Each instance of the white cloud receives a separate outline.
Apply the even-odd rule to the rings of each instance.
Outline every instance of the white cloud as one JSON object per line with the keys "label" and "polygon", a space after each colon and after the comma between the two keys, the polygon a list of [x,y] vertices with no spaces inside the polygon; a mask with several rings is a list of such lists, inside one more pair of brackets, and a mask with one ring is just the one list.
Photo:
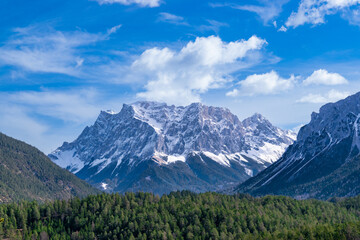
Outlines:
{"label": "white cloud", "polygon": [[277,72],[273,71],[263,74],[256,74],[248,76],[245,80],[239,82],[240,87],[239,89],[235,89],[227,93],[226,95],[231,97],[240,96],[267,95],[270,94],[275,94],[284,91],[288,90],[294,87],[297,79],[294,75],[287,79],[280,77]]}
{"label": "white cloud", "polygon": [[119,29],[123,26],[120,24],[118,25],[117,25],[109,29],[108,29],[107,33],[109,34],[107,35],[110,35],[117,32],[118,30]]}
{"label": "white cloud", "polygon": [[4,45],[0,47],[0,65],[8,65],[17,67],[24,70],[32,72],[53,73],[68,74],[66,75],[79,76],[80,74],[79,67],[83,64],[84,60],[81,56],[79,48],[105,39],[107,35],[97,34],[92,34],[80,31],[70,32],[63,32],[57,31],[47,26],[32,26],[24,28],[18,28],[14,30],[14,34]]}
{"label": "white cloud", "polygon": [[183,17],[179,16],[170,13],[164,12],[160,12],[159,15],[158,21],[165,22],[177,25],[188,25],[188,24],[184,19]]}
{"label": "white cloud", "polygon": [[10,94],[3,94],[6,99],[1,99],[11,105],[21,106],[23,109],[27,109],[28,113],[36,114],[51,117],[65,121],[81,123],[93,118],[98,114],[99,108],[96,103],[96,99],[97,91],[90,89],[86,90],[79,90],[71,92],[49,91],[45,90],[40,92],[34,91],[17,92]]}
{"label": "white cloud", "polygon": [[15,104],[10,104],[6,101],[1,101],[0,106],[1,107],[0,112],[1,112],[0,125],[1,132],[9,135],[15,137],[20,137],[20,136],[24,139],[38,138],[48,130],[48,127],[38,122],[27,115],[23,107],[19,106]]}
{"label": "white cloud", "polygon": [[212,31],[216,33],[218,33],[220,29],[220,28],[225,27],[229,27],[229,25],[227,23],[221,22],[214,20],[207,20],[208,24],[209,25],[202,25],[197,28],[201,31]]}
{"label": "white cloud", "polygon": [[301,25],[308,24],[306,23],[315,25],[325,23],[325,16],[335,14],[339,12],[348,11],[351,6],[355,6],[359,4],[360,0],[302,0],[297,11],[298,12],[292,12],[286,23],[286,27],[293,27],[295,28]]}
{"label": "white cloud", "polygon": [[250,64],[246,59],[253,51],[260,50],[266,43],[266,41],[255,36],[248,39],[229,43],[223,42],[219,37],[212,36],[197,38],[194,42],[190,42],[179,51],[175,51],[168,48],[154,48],[146,50],[132,65],[130,70],[133,81],[146,82],[145,91],[137,94],[139,98],[178,104],[187,104],[196,101],[200,101],[200,95],[210,89],[219,87],[231,79],[230,74]]}
{"label": "white cloud", "polygon": [[134,4],[138,5],[142,7],[156,7],[160,6],[161,0],[95,0],[100,4],[112,4],[116,3],[124,5],[129,5]]}
{"label": "white cloud", "polygon": [[356,8],[358,9],[348,9],[344,11],[343,12],[342,17],[347,20],[348,20],[350,24],[360,26],[360,7]]}
{"label": "white cloud", "polygon": [[228,3],[222,4],[210,4],[210,6],[215,7],[232,7],[230,8],[246,11],[252,12],[257,14],[265,24],[267,24],[272,20],[276,18],[282,11],[282,6],[288,2],[290,0],[264,0],[260,1],[263,4],[259,5],[241,5]]}
{"label": "white cloud", "polygon": [[118,99],[112,99],[108,97],[104,100],[102,95],[94,89],[76,89],[63,91],[59,90],[45,90],[38,91],[24,91],[7,93],[3,92],[0,95],[0,131],[8,135],[35,145],[41,150],[48,153],[58,147],[65,140],[74,140],[80,133],[86,125],[93,123],[101,110],[108,109],[115,106],[115,110],[122,105]]}
{"label": "white cloud", "polygon": [[320,69],[315,71],[310,76],[303,81],[303,83],[305,86],[313,84],[318,85],[336,85],[347,84],[348,82],[344,77],[337,73],[330,73],[326,70],[324,69]]}
{"label": "white cloud", "polygon": [[332,89],[334,90],[331,90],[327,93],[323,95],[324,94],[309,94],[301,98],[302,99],[297,100],[298,103],[322,103],[335,102],[339,100],[343,99],[350,95],[350,93],[348,92],[342,92]]}
{"label": "white cloud", "polygon": [[277,30],[280,32],[286,32],[288,29],[284,26],[280,26],[282,27]]}
{"label": "white cloud", "polygon": [[240,91],[237,89],[233,89],[233,90],[226,93],[226,96],[233,97],[239,96],[240,95]]}

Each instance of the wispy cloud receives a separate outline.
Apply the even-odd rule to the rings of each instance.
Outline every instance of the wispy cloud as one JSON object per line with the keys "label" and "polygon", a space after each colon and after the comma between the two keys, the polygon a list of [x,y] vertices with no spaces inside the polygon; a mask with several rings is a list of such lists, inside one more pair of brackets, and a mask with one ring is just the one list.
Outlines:
{"label": "wispy cloud", "polygon": [[36,113],[36,114],[55,118],[64,121],[68,121],[81,123],[93,118],[97,115],[99,109],[96,105],[97,93],[94,89],[88,89],[84,90],[68,91],[67,92],[44,90],[45,91],[32,91],[18,92],[10,94],[6,94],[9,104],[15,105],[20,105],[27,108],[32,114]]}
{"label": "wispy cloud", "polygon": [[47,153],[59,146],[65,139],[69,140],[73,140],[87,124],[92,124],[101,110],[108,109],[112,106],[121,106],[119,99],[111,98],[105,98],[95,89],[88,88],[86,89],[79,89],[57,90],[44,89],[39,91],[34,91],[2,92],[0,96],[0,131],[22,140],[30,142],[38,147],[42,150]]}
{"label": "wispy cloud", "polygon": [[4,98],[4,94],[2,94],[0,105],[1,108],[0,111],[2,117],[0,119],[0,126],[1,132],[11,135],[11,136],[19,138],[23,140],[38,139],[47,131],[48,131],[49,127],[42,123],[37,121],[28,115],[25,108],[13,103],[11,103],[6,99]]}
{"label": "wispy cloud", "polygon": [[[358,15],[358,9],[353,10],[349,8],[360,4],[360,0],[301,0],[297,11],[292,13],[286,22],[286,26],[295,28],[301,25],[308,24],[316,25],[325,23],[325,17],[328,15],[332,15],[338,13],[338,12],[343,13],[342,16],[350,21],[350,23],[357,23]],[[344,14],[345,11],[348,14]]]}
{"label": "wispy cloud", "polygon": [[56,73],[65,74],[73,76],[79,76],[80,72],[79,68],[84,62],[81,47],[96,43],[97,42],[106,39],[107,34],[93,34],[81,31],[65,32],[57,31],[48,26],[43,26],[37,25],[23,28],[18,28],[14,29],[14,33],[4,45],[0,47],[0,65],[5,65],[14,66],[29,72],[52,73]]}
{"label": "wispy cloud", "polygon": [[118,24],[120,25],[113,26],[112,28],[108,29],[107,34],[110,35],[116,33],[122,26],[122,24]]}
{"label": "wispy cloud", "polygon": [[115,3],[124,5],[128,5],[135,4],[141,7],[156,7],[160,6],[161,2],[161,0],[94,0],[96,1],[100,4],[115,4]]}
{"label": "wispy cloud", "polygon": [[265,25],[269,24],[269,22],[275,19],[282,11],[282,6],[288,2],[290,0],[258,0],[259,4],[257,5],[243,5],[231,3],[210,4],[210,6],[215,7],[232,7],[230,8],[246,11],[252,12],[258,15],[258,17],[262,20]]}
{"label": "wispy cloud", "polygon": [[162,13],[159,13],[158,21],[163,22],[165,22],[177,25],[189,25],[184,19],[183,17],[179,16],[170,13],[164,12],[160,12]]}
{"label": "wispy cloud", "polygon": [[201,31],[212,31],[217,34],[218,34],[221,28],[224,27],[228,27],[230,26],[226,23],[208,19],[209,20],[205,20],[209,23],[206,25],[202,25],[197,28]]}
{"label": "wispy cloud", "polygon": [[354,9],[347,9],[343,10],[341,17],[345,19],[352,25],[360,26],[360,7],[358,7]]}

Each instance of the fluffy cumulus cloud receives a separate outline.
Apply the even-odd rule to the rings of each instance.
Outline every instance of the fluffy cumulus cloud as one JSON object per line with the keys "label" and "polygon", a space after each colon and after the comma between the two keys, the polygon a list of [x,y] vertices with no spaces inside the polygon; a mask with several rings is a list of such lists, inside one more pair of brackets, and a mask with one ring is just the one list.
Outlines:
{"label": "fluffy cumulus cloud", "polygon": [[331,102],[335,102],[339,100],[343,99],[350,95],[350,93],[348,92],[343,92],[339,91],[332,89],[334,90],[330,90],[328,93],[324,94],[309,94],[296,101],[299,103],[317,103],[319,104]]}
{"label": "fluffy cumulus cloud", "polygon": [[294,75],[291,75],[290,78],[284,78],[280,77],[278,73],[272,70],[271,72],[263,74],[256,74],[248,76],[245,80],[239,82],[240,88],[235,89],[227,93],[226,95],[231,97],[240,96],[266,95],[270,94],[274,94],[288,90],[294,87],[295,83],[296,83],[297,79]]}
{"label": "fluffy cumulus cloud", "polygon": [[35,72],[68,74],[66,75],[78,76],[80,73],[79,68],[83,64],[84,60],[81,55],[79,48],[105,39],[107,35],[99,34],[92,34],[80,31],[70,32],[64,32],[56,31],[50,27],[46,26],[32,26],[28,27],[15,29],[12,37],[0,47],[0,65],[4,65],[13,66],[26,71]]}
{"label": "fluffy cumulus cloud", "polygon": [[[297,12],[293,12],[288,19],[286,23],[286,27],[293,27],[295,28],[301,25],[307,24],[311,24],[315,25],[325,23],[325,16],[335,14],[342,11],[344,17],[348,19],[351,23],[352,19],[350,16],[352,12],[356,18],[358,10],[353,10],[349,8],[356,6],[360,4],[360,0],[302,0],[298,8]],[[344,14],[346,12],[348,14]]]}
{"label": "fluffy cumulus cloud", "polygon": [[259,50],[266,44],[266,40],[253,36],[247,40],[236,41],[227,43],[222,41],[219,37],[212,36],[198,38],[194,41],[190,42],[179,51],[175,51],[168,48],[152,48],[145,51],[141,55],[131,66],[131,70],[134,81],[146,81],[145,91],[138,93],[137,97],[150,100],[161,101],[177,104],[187,104],[196,101],[200,101],[200,95],[213,88],[217,88],[232,79],[230,74],[250,64],[247,58],[251,52]]}
{"label": "fluffy cumulus cloud", "polygon": [[304,86],[313,84],[318,85],[336,85],[347,84],[348,82],[344,77],[337,73],[330,73],[326,70],[324,69],[321,69],[314,71],[310,76],[303,81]]}
{"label": "fluffy cumulus cloud", "polygon": [[124,5],[127,5],[136,4],[142,7],[156,7],[160,6],[161,0],[95,0],[100,4],[112,4],[116,3]]}

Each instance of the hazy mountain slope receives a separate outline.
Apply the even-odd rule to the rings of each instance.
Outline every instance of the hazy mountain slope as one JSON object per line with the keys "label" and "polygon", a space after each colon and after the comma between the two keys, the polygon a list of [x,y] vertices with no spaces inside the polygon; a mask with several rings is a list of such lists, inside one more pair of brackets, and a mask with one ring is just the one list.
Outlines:
{"label": "hazy mountain slope", "polygon": [[44,154],[35,148],[23,142],[14,139],[0,133],[0,203],[26,199],[29,200],[38,200],[43,201],[53,199],[68,199],[73,196],[83,197],[88,195],[97,193],[98,191],[82,180],[81,180],[71,173],[59,167],[55,164]]}
{"label": "hazy mountain slope", "polygon": [[334,196],[353,196],[360,193],[359,188],[359,170],[360,160],[359,156],[360,142],[359,123],[360,125],[360,93],[358,93],[335,103],[330,103],[323,106],[318,113],[313,113],[310,123],[306,125],[300,130],[296,141],[293,145],[289,147],[280,160],[272,165],[264,171],[239,186],[235,191],[246,192],[257,195],[272,194],[284,194],[299,198],[307,198],[314,197],[324,199]]}
{"label": "hazy mountain slope", "polygon": [[159,193],[164,193],[174,190],[188,189],[198,192],[223,189],[227,185],[235,184],[246,179],[264,169],[279,158],[289,144],[293,142],[294,134],[275,127],[260,114],[256,114],[242,122],[227,109],[207,106],[197,103],[184,107],[169,106],[163,103],[149,102],[139,102],[129,105],[125,104],[119,113],[107,112],[101,112],[93,126],[86,127],[79,137],[72,143],[66,143],[48,156],[58,165],[68,169],[83,179],[106,190],[118,192],[143,190]]}

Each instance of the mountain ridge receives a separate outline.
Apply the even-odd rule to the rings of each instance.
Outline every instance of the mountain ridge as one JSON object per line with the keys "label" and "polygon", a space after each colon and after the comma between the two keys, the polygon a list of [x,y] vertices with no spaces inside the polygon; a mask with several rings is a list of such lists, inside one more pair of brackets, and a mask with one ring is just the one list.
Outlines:
{"label": "mountain ridge", "polygon": [[318,113],[313,112],[311,115],[311,121],[300,129],[297,139],[287,150],[279,160],[257,176],[246,181],[236,188],[235,191],[250,193],[255,195],[274,194],[280,194],[292,196],[298,198],[316,198],[325,199],[332,197],[353,196],[360,193],[360,189],[356,185],[359,181],[353,177],[360,166],[360,135],[359,131],[360,117],[360,92],[335,103],[328,103],[321,107]]}
{"label": "mountain ridge", "polygon": [[[197,102],[185,107],[169,106],[163,103],[149,102],[138,102],[131,104],[124,104],[122,110],[118,113],[106,111],[102,111],[93,125],[85,128],[78,138],[72,143],[66,143],[48,156],[62,167],[68,169],[82,178],[98,186],[107,186],[115,191],[120,182],[125,182],[131,171],[143,172],[158,166],[158,169],[148,176],[139,176],[142,180],[133,178],[133,184],[141,186],[134,181],[142,182],[155,176],[162,176],[158,184],[177,186],[168,188],[174,190],[182,190],[178,185],[185,187],[189,185],[188,180],[196,185],[192,191],[202,191],[200,184],[194,183],[197,179],[208,183],[204,190],[218,189],[210,184],[223,185],[227,182],[243,181],[248,177],[264,169],[271,163],[277,160],[288,145],[292,143],[294,136],[290,131],[285,131],[275,127],[267,120],[258,113],[242,122],[229,109],[207,106]],[[180,184],[165,173],[165,169],[170,172],[179,171],[184,173],[179,181],[184,183]],[[111,181],[101,181],[100,175],[112,177]],[[217,176],[215,181],[209,180],[207,175],[211,173]],[[223,173],[218,175],[214,174],[215,168],[221,168]],[[132,187],[123,186],[120,192]],[[221,183],[221,176],[226,180]],[[214,163],[215,167],[207,168]],[[143,163],[149,161],[156,164]],[[201,172],[199,165],[203,166]],[[231,168],[230,174],[227,168]],[[163,169],[159,175],[159,169]],[[207,174],[203,172],[210,170]]]}

